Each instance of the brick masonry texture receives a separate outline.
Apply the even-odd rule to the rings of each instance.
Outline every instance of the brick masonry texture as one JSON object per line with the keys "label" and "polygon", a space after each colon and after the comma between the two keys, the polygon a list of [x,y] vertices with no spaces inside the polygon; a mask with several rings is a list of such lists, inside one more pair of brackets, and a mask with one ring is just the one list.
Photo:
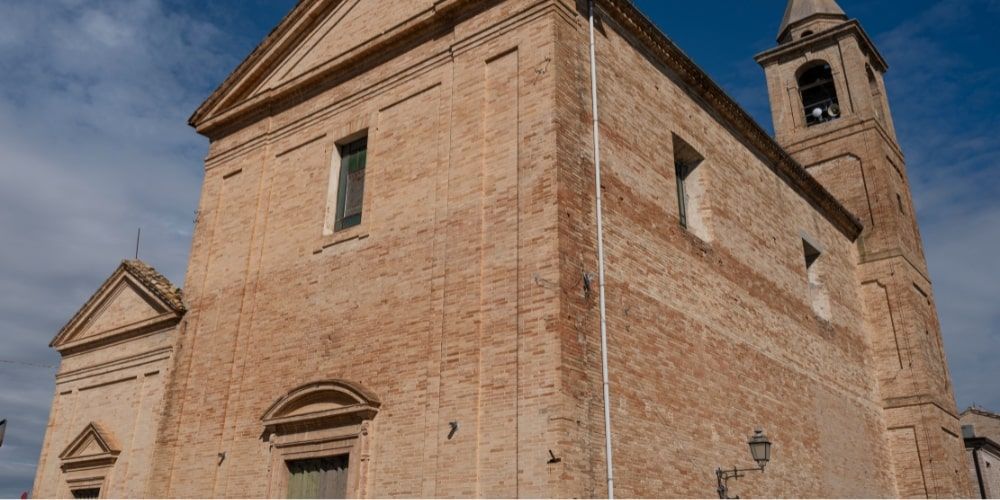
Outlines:
{"label": "brick masonry texture", "polygon": [[[980,449],[976,451],[969,449],[966,454],[967,464],[970,480],[970,488],[976,493],[976,497],[982,494],[982,498],[996,498],[1000,497],[1000,455],[993,449]],[[982,489],[981,491],[976,469],[976,463],[977,459],[980,472],[982,475]]]}
{"label": "brick masonry texture", "polygon": [[[596,235],[586,3],[567,0],[343,0],[304,0],[192,117],[192,125],[211,140],[179,321],[159,334],[136,337],[169,349],[147,398],[114,394],[75,398],[72,419],[57,391],[35,494],[67,495],[58,453],[92,420],[133,420],[143,432],[111,430],[120,442],[141,434],[141,471],[121,480],[122,451],[106,478],[107,495],[171,497],[281,497],[285,457],[351,449],[350,495],[369,497],[598,497],[606,495],[597,282]],[[888,114],[873,120],[865,97],[824,129],[797,130],[794,117],[775,112],[778,147],[695,67],[674,55],[662,34],[642,32],[642,20],[629,2],[602,0],[597,44],[615,477],[618,497],[706,497],[715,495],[715,467],[751,466],[745,440],[761,426],[775,444],[768,470],[731,483],[734,495],[776,497],[968,496],[969,491],[955,407],[903,163]],[[330,231],[331,184],[339,174],[338,145],[361,134],[369,138],[362,223],[342,231]],[[679,140],[703,156],[689,207],[697,212],[690,230],[680,225],[673,157]],[[808,52],[792,43],[764,65],[775,109],[789,109],[783,91]],[[369,405],[318,395],[268,422],[265,413],[305,383],[318,382],[370,395]],[[845,55],[836,74],[866,88],[864,38],[857,31],[837,38]],[[126,351],[97,342],[84,354],[65,356],[60,374],[116,359]],[[822,250],[811,285],[803,254],[803,239]],[[134,322],[107,317],[108,328],[134,331]]]}
{"label": "brick masonry texture", "polygon": [[[1000,498],[1000,443],[1000,415],[977,407],[971,407],[961,413],[961,426],[972,426],[974,438],[966,440],[966,462],[969,473],[970,487],[974,493],[973,497],[992,498]],[[980,477],[983,482],[980,486]]]}

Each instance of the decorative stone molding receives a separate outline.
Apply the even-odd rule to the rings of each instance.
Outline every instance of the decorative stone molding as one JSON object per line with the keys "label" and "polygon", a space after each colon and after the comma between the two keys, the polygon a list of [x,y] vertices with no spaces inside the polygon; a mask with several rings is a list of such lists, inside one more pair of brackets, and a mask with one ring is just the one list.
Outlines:
{"label": "decorative stone molding", "polygon": [[99,489],[103,490],[107,479],[120,453],[120,447],[110,434],[97,423],[92,422],[74,439],[70,443],[59,456],[62,461],[61,468],[70,491],[85,489]]}
{"label": "decorative stone molding", "polygon": [[382,404],[374,394],[357,384],[341,380],[329,380],[306,384],[295,389],[270,406],[262,417],[264,428],[263,439],[268,443],[270,452],[269,497],[281,497],[287,489],[289,475],[287,461],[348,455],[348,476],[347,491],[348,497],[365,498],[368,492],[368,471],[371,459],[371,436],[374,425],[373,420]]}
{"label": "decorative stone molding", "polygon": [[[138,260],[122,261],[122,263],[77,312],[52,340],[49,345],[64,355],[91,349],[129,338],[171,328],[179,322],[186,311],[180,290],[175,287],[165,278],[148,265]],[[115,310],[110,314],[106,314],[110,310]]]}

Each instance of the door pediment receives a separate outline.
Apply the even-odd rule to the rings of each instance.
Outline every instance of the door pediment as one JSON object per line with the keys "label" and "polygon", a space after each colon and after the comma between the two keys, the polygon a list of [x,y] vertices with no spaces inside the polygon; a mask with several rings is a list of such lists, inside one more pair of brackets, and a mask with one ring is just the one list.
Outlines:
{"label": "door pediment", "polygon": [[120,448],[109,432],[96,422],[91,422],[69,444],[58,457],[63,461],[62,470],[69,470],[98,465],[112,465],[120,453]]}

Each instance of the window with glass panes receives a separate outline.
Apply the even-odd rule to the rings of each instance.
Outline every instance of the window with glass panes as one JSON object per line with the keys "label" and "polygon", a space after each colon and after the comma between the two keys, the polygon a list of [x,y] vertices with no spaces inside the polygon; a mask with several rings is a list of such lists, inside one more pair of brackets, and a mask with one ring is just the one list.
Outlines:
{"label": "window with glass panes", "polygon": [[335,232],[361,224],[364,193],[365,173],[367,150],[367,136],[340,146],[341,165],[339,175],[336,211],[334,228]]}

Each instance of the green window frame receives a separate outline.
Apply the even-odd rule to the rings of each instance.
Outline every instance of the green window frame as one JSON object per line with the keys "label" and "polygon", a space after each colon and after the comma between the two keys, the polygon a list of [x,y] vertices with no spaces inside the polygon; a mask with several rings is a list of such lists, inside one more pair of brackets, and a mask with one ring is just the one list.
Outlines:
{"label": "green window frame", "polygon": [[339,146],[341,161],[339,176],[334,231],[338,231],[359,225],[362,220],[362,215],[364,196],[365,173],[367,154],[367,136]]}

